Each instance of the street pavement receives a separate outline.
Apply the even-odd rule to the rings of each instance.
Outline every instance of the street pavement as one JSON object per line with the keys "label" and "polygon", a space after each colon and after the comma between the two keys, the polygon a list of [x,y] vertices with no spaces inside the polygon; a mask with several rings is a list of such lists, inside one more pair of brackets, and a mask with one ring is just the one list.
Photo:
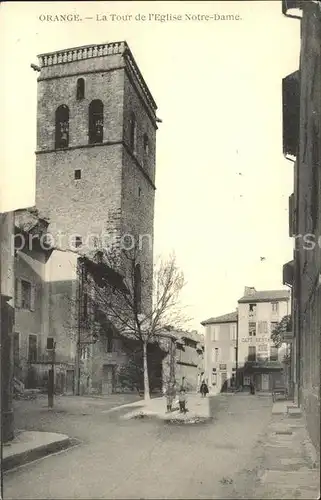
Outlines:
{"label": "street pavement", "polygon": [[109,399],[94,400],[73,398],[57,403],[56,410],[50,412],[37,402],[16,402],[16,422],[20,428],[62,433],[82,440],[82,445],[46,458],[7,473],[4,482],[4,499],[63,499],[88,498],[119,499],[123,498],[136,499],[173,498],[184,499],[246,498],[233,493],[233,484],[237,484],[240,492],[246,489],[243,483],[254,484],[256,480],[256,450],[271,419],[272,402],[270,397],[251,396],[247,394],[223,395],[208,398],[212,419],[207,423],[183,425],[172,424],[156,419],[139,419],[125,420],[121,418],[129,409],[123,408],[113,412],[105,412],[117,403],[110,403]]}

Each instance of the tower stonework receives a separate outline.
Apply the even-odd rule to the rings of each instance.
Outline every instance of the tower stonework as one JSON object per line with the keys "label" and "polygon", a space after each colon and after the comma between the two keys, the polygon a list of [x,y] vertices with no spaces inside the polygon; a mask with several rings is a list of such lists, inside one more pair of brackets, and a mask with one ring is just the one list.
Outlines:
{"label": "tower stonework", "polygon": [[[141,255],[142,264],[141,268],[142,280],[147,285],[152,270],[155,179],[156,117],[156,104],[125,41],[72,48],[38,56],[40,69],[38,82],[37,138],[36,165],[37,171],[36,204],[40,214],[49,219],[49,231],[55,245],[64,248],[74,245],[84,251],[97,245],[97,238],[112,233],[120,239],[127,233],[137,240],[143,235],[150,235],[143,240]],[[127,237],[125,245],[131,245]]]}

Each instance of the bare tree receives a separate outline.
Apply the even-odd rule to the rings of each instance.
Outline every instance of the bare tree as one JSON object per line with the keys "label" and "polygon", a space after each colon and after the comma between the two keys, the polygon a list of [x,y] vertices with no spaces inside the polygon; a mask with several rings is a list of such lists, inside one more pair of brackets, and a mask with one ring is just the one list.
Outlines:
{"label": "bare tree", "polygon": [[[185,284],[184,275],[177,265],[175,255],[171,255],[165,259],[158,259],[154,266],[152,279],[147,277],[146,281],[152,282],[153,288],[153,297],[152,304],[144,294],[144,281],[141,276],[139,257],[139,252],[135,249],[128,251],[123,251],[124,263],[127,270],[125,282],[125,287],[113,285],[102,279],[92,282],[90,286],[91,297],[96,309],[116,330],[118,335],[137,341],[141,347],[143,362],[144,400],[150,399],[150,393],[147,352],[149,343],[158,341],[165,327],[170,324],[175,328],[180,328],[188,319],[179,303],[180,294]],[[105,252],[99,258],[113,269],[114,256]]]}

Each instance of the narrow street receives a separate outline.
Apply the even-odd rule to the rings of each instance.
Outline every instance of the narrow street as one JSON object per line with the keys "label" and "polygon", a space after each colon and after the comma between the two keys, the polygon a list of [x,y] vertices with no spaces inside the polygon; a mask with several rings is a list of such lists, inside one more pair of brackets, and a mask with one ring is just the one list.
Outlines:
{"label": "narrow street", "polygon": [[81,445],[10,472],[5,475],[4,486],[5,499],[50,498],[54,499],[91,498],[236,498],[233,486],[237,484],[240,490],[250,489],[255,480],[257,446],[271,418],[271,398],[240,394],[236,395],[220,395],[209,399],[213,420],[206,424],[178,425],[152,420],[123,420],[119,418],[129,410],[123,409],[109,413],[103,413],[108,407],[108,400],[97,400],[94,405],[82,405],[81,412],[74,411],[57,413],[39,412],[39,421],[35,421],[35,412],[30,410],[32,403],[28,401],[29,411],[23,412],[23,403],[19,408],[16,420],[28,430],[33,429],[64,433],[82,440]]}

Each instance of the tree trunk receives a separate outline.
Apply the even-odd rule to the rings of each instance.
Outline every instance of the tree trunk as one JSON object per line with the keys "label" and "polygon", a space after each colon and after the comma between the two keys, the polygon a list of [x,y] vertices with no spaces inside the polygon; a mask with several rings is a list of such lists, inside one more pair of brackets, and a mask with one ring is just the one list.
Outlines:
{"label": "tree trunk", "polygon": [[144,379],[144,399],[149,401],[150,397],[149,379],[148,370],[147,349],[147,342],[143,342],[143,359]]}

